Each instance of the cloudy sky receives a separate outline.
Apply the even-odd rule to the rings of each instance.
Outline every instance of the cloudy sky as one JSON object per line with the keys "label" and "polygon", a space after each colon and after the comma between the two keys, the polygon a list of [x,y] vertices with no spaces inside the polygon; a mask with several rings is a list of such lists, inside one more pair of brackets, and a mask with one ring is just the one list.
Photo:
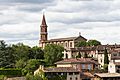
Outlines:
{"label": "cloudy sky", "polygon": [[45,13],[47,23],[48,27],[48,37],[49,39],[56,38],[67,37],[78,36],[80,31],[82,35],[83,36],[88,39],[96,39],[102,42],[102,44],[116,44],[114,43],[120,44],[120,0],[0,0],[0,40],[5,40],[7,44],[15,44],[20,42],[28,45],[33,46],[38,45],[40,27],[39,27],[41,23],[43,12]]}

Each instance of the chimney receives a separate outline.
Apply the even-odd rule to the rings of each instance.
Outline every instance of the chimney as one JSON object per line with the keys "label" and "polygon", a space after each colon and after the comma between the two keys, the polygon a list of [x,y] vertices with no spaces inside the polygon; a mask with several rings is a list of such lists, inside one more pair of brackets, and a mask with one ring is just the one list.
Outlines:
{"label": "chimney", "polygon": [[40,65],[39,68],[39,69],[44,70],[44,65]]}

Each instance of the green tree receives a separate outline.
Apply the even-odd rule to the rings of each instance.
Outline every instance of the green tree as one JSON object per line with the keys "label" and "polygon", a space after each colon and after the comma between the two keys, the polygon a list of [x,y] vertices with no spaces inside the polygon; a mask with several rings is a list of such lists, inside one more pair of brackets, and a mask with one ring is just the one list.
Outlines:
{"label": "green tree", "polygon": [[109,61],[107,49],[105,47],[104,56],[104,64],[109,64]]}
{"label": "green tree", "polygon": [[9,68],[14,67],[14,62],[15,64],[14,60],[14,57],[12,53],[13,51],[11,47],[10,47],[6,44],[5,43],[3,40],[1,41],[0,42],[0,67]]}
{"label": "green tree", "polygon": [[56,62],[60,60],[62,60],[63,56],[63,53],[61,53],[65,50],[64,49],[62,46],[53,44],[47,44],[44,49],[45,55],[44,55],[46,63],[48,64],[46,65],[52,65]]}
{"label": "green tree", "polygon": [[16,61],[15,67],[17,68],[21,68],[21,69],[25,68],[25,67],[27,63],[24,59],[19,59],[21,60]]}
{"label": "green tree", "polygon": [[87,42],[85,41],[81,41],[77,43],[76,42],[76,47],[83,47],[87,46]]}
{"label": "green tree", "polygon": [[40,47],[36,46],[34,47],[32,47],[29,53],[29,59],[44,59],[44,53],[42,49]]}
{"label": "green tree", "polygon": [[30,73],[29,72],[26,76],[26,80],[44,80],[38,75],[34,75]]}
{"label": "green tree", "polygon": [[96,40],[89,40],[87,43],[88,46],[96,46],[101,45],[101,42]]}
{"label": "green tree", "polygon": [[109,61],[107,49],[105,47],[104,56],[104,69],[107,70],[108,70],[108,67]]}
{"label": "green tree", "polygon": [[40,61],[36,59],[30,59],[29,61],[28,59],[26,66],[25,65],[25,70],[29,71],[27,72],[32,72],[33,73],[37,68],[38,70],[39,64],[40,66]]}
{"label": "green tree", "polygon": [[23,43],[19,43],[15,45],[12,45],[12,47],[14,51],[15,60],[17,61],[21,59],[25,60],[26,62],[29,58],[29,54],[31,49],[29,46],[23,44]]}

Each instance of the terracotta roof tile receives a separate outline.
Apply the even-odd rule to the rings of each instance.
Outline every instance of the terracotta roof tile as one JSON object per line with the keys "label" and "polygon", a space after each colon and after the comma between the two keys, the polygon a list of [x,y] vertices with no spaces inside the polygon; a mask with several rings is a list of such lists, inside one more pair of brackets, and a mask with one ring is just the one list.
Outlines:
{"label": "terracotta roof tile", "polygon": [[70,64],[83,63],[92,63],[98,65],[98,62],[95,61],[90,58],[68,58],[70,59],[65,59],[61,61],[56,62],[55,64],[67,64],[72,63]]}
{"label": "terracotta roof tile", "polygon": [[79,70],[72,67],[56,67],[54,68],[46,68],[45,67],[44,72],[81,72]]}
{"label": "terracotta roof tile", "polygon": [[115,62],[116,65],[120,65],[120,62]]}
{"label": "terracotta roof tile", "polygon": [[120,77],[120,74],[118,73],[95,73],[96,76],[103,77]]}
{"label": "terracotta roof tile", "polygon": [[86,40],[88,40],[82,36],[77,36],[79,37],[73,37],[61,38],[53,39],[47,41],[49,42],[51,42],[54,41],[52,42],[57,41],[63,41],[70,40],[74,40],[80,37]]}

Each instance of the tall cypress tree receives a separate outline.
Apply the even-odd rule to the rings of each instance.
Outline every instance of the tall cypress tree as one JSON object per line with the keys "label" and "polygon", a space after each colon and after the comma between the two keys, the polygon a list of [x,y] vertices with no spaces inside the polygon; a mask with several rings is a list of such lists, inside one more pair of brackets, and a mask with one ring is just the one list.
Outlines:
{"label": "tall cypress tree", "polygon": [[109,61],[107,49],[105,47],[104,56],[104,70],[107,71],[108,71],[108,67]]}
{"label": "tall cypress tree", "polygon": [[109,61],[107,49],[105,47],[104,56],[104,64],[109,64]]}

